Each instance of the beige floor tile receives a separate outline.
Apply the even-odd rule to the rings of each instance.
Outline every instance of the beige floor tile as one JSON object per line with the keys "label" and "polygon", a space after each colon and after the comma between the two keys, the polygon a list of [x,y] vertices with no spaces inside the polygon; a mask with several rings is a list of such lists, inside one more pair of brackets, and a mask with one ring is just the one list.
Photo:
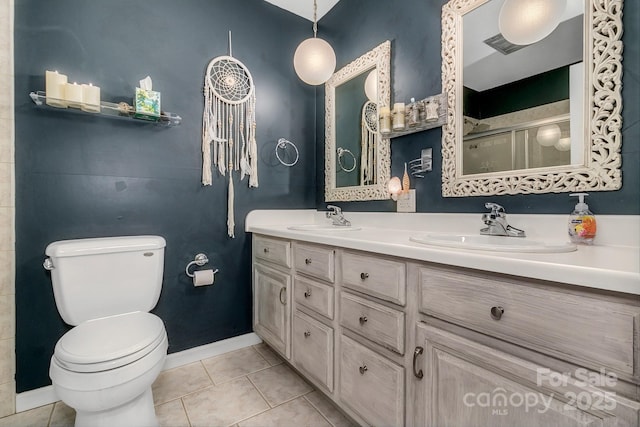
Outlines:
{"label": "beige floor tile", "polygon": [[195,427],[230,426],[240,421],[256,415],[269,409],[269,405],[247,378],[240,378],[197,392],[183,398],[184,405],[191,424]]}
{"label": "beige floor tile", "polygon": [[190,425],[183,405],[181,399],[178,399],[159,405],[155,407],[157,417],[161,427],[189,427]]}
{"label": "beige floor tile", "polygon": [[272,407],[274,407],[280,404],[305,394],[314,389],[300,377],[290,368],[286,365],[282,364],[248,375],[248,377],[255,385],[267,400]]}
{"label": "beige floor tile", "polygon": [[301,397],[286,403],[248,420],[239,423],[239,427],[331,427],[331,425],[308,401]]}
{"label": "beige floor tile", "polygon": [[263,358],[269,362],[271,366],[275,366],[284,362],[282,358],[265,343],[261,343],[253,346],[253,348],[261,354]]}
{"label": "beige floor tile", "polygon": [[0,419],[0,427],[40,427],[47,426],[49,422],[53,407],[53,404],[44,406],[27,411],[26,411]]}
{"label": "beige floor tile", "polygon": [[354,423],[349,419],[326,397],[320,391],[314,391],[304,396],[334,427],[354,427],[358,424]]}
{"label": "beige floor tile", "polygon": [[242,349],[224,354],[201,361],[214,383],[218,384],[267,368],[271,366],[258,352],[251,347],[247,347]]}
{"label": "beige floor tile", "polygon": [[200,362],[196,362],[184,366],[161,372],[152,387],[155,405],[167,402],[205,388],[212,385],[212,382],[203,366]]}
{"label": "beige floor tile", "polygon": [[60,401],[55,404],[49,427],[73,427],[75,422],[75,410],[64,403]]}

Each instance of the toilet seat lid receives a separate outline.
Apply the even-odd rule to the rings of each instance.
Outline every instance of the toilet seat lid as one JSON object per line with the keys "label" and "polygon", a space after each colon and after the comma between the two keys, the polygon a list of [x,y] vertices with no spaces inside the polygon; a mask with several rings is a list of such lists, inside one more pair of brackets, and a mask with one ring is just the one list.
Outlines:
{"label": "toilet seat lid", "polygon": [[96,372],[116,368],[135,361],[149,353],[165,339],[166,334],[163,322],[160,318],[150,313],[142,312],[134,312],[91,320],[80,324],[69,331],[57,342],[54,352],[54,356],[64,368],[78,372]]}

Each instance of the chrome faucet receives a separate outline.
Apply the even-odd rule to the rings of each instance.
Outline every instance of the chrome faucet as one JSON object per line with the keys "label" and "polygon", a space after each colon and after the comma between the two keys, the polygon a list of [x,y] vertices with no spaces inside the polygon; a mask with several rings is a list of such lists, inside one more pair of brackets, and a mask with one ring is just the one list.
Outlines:
{"label": "chrome faucet", "polygon": [[481,235],[503,236],[518,237],[525,237],[525,233],[524,231],[511,226],[507,223],[505,210],[502,206],[495,203],[489,202],[485,204],[486,209],[491,209],[491,213],[484,213],[482,216],[482,221],[488,226],[480,230]]}
{"label": "chrome faucet", "polygon": [[328,212],[326,212],[326,217],[332,220],[332,225],[337,226],[341,226],[348,227],[352,225],[343,215],[341,208],[333,205],[327,205]]}

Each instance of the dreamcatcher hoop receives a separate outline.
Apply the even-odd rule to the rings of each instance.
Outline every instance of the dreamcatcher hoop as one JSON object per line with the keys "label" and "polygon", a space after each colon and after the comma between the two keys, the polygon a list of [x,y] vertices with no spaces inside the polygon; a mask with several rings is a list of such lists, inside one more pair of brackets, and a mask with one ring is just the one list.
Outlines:
{"label": "dreamcatcher hoop", "polygon": [[378,113],[377,104],[370,101],[366,101],[363,107],[362,112],[362,121],[366,126],[368,131],[372,133],[377,133],[378,129]]}
{"label": "dreamcatcher hoop", "polygon": [[213,59],[209,64],[207,68],[207,76],[210,87],[215,96],[232,105],[240,104],[248,101],[254,91],[252,75],[246,66],[231,56],[220,56]]}

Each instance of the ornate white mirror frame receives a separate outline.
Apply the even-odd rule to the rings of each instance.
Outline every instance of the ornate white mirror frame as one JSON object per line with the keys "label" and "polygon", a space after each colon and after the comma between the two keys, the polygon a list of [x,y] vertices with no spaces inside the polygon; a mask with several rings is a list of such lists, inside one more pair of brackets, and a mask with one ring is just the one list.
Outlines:
{"label": "ornate white mirror frame", "polygon": [[442,85],[447,97],[447,122],[443,127],[442,152],[442,197],[457,197],[491,195],[554,193],[582,191],[611,191],[621,188],[622,182],[620,167],[621,163],[622,57],[622,12],[623,0],[585,0],[584,60],[585,64],[585,155],[583,164],[470,175],[462,175],[462,132],[463,124],[462,101],[463,97],[462,70],[462,29],[463,15],[487,2],[489,0],[451,0],[442,8]]}
{"label": "ornate white mirror frame", "polygon": [[383,138],[378,131],[376,141],[376,180],[375,184],[344,187],[336,187],[336,116],[335,91],[338,86],[366,72],[376,69],[378,81],[377,85],[378,107],[390,105],[390,61],[391,45],[390,41],[386,41],[377,47],[366,53],[333,74],[325,85],[325,201],[348,201],[381,200],[390,198],[387,188],[390,177],[390,144],[388,138]]}

